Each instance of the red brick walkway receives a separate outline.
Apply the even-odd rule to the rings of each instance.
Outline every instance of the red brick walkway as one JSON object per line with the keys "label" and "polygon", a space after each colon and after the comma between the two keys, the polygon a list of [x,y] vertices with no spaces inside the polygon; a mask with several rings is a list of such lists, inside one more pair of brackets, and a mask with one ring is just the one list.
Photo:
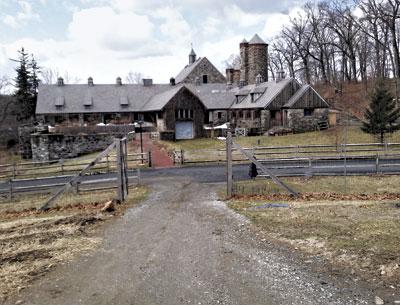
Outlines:
{"label": "red brick walkway", "polygon": [[[172,167],[174,166],[173,161],[168,154],[166,150],[161,148],[153,142],[150,138],[150,134],[148,133],[143,133],[143,150],[146,154],[149,151],[153,152],[152,153],[152,166],[156,168],[165,168]],[[140,134],[136,134],[136,140],[133,140],[134,145],[138,147],[138,151],[140,151]]]}

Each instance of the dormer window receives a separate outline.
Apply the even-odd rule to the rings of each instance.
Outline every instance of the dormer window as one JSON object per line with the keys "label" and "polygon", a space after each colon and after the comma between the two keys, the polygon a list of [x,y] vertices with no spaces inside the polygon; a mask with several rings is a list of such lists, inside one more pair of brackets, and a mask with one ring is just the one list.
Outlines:
{"label": "dormer window", "polygon": [[122,107],[126,107],[129,106],[129,102],[128,97],[124,96],[122,97],[120,97],[120,104]]}
{"label": "dormer window", "polygon": [[85,108],[89,108],[93,106],[93,99],[92,97],[88,97],[86,98],[85,98],[84,102],[84,106]]}
{"label": "dormer window", "polygon": [[65,106],[65,98],[64,96],[60,96],[56,98],[55,103],[56,108],[61,108]]}

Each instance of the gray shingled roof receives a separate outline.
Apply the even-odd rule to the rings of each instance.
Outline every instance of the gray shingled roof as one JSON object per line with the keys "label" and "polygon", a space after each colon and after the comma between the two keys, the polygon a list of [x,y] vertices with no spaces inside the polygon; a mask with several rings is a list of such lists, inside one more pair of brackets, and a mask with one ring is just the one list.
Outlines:
{"label": "gray shingled roof", "polygon": [[[249,85],[242,88],[241,89],[237,88],[233,90],[235,94],[241,95],[240,92],[249,92],[249,93],[253,91],[256,95],[253,103],[251,100],[251,95],[249,94],[244,98],[239,100],[239,103],[234,103],[231,108],[233,109],[237,109],[266,108],[285,87],[293,81],[290,77],[289,79],[285,79],[279,82],[272,81],[259,84],[258,86],[254,85]],[[261,95],[258,98],[257,93]],[[261,92],[264,91],[264,93]]]}
{"label": "gray shingled roof", "polygon": [[233,92],[227,88],[227,84],[203,84],[199,85],[189,84],[184,85],[201,100],[207,109],[211,110],[220,109],[229,109],[235,100],[235,96]]}
{"label": "gray shingled roof", "polygon": [[203,58],[199,57],[193,64],[188,65],[177,75],[175,79],[176,83],[180,83],[184,81],[200,63],[202,61],[206,58],[205,57]]}
{"label": "gray shingled roof", "polygon": [[[147,102],[156,95],[171,89],[170,85],[167,84],[147,86],[139,85],[124,85],[120,86],[114,85],[100,85],[88,86],[87,84],[81,85],[66,85],[62,86],[52,85],[40,85],[39,90],[36,114],[89,113],[116,112],[139,112]],[[56,108],[56,104],[62,99],[65,106]],[[128,105],[124,106],[121,105],[121,100],[128,101]],[[92,100],[92,106],[83,106]]]}
{"label": "gray shingled roof", "polygon": [[264,42],[265,41],[261,39],[258,34],[255,34],[251,40],[250,39],[249,44],[267,44]]}
{"label": "gray shingled roof", "polygon": [[184,86],[174,86],[169,90],[165,91],[154,96],[145,104],[141,110],[144,111],[158,111],[163,109],[167,104]]}

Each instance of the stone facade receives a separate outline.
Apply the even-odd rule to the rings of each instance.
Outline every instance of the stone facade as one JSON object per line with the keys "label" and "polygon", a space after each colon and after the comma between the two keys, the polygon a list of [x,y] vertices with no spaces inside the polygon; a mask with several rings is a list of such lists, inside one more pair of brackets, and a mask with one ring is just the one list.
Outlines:
{"label": "stone facade", "polygon": [[215,110],[213,111],[209,111],[208,116],[209,114],[209,123],[215,126],[221,125],[227,122],[228,122],[228,111],[224,110]]}
{"label": "stone facade", "polygon": [[72,158],[85,154],[103,150],[109,146],[114,140],[114,136],[107,134],[91,134],[74,135],[52,134],[31,134],[32,159],[37,162]]}
{"label": "stone facade", "polygon": [[255,84],[257,75],[261,75],[262,79],[264,82],[268,81],[268,44],[250,44],[248,50],[248,78],[247,80],[248,84]]}
{"label": "stone facade", "polygon": [[249,45],[247,41],[242,41],[244,42],[240,43],[240,53],[241,61],[240,76],[240,80],[244,81],[246,83],[248,82],[249,66]]}
{"label": "stone facade", "polygon": [[328,115],[329,109],[325,108],[314,109],[313,114],[309,116],[305,116],[305,109],[287,109],[287,126],[297,132],[303,132],[316,130],[318,122],[322,121],[326,121],[328,119]]}
{"label": "stone facade", "polygon": [[189,75],[185,78],[184,83],[196,83],[196,80],[199,80],[202,84],[203,82],[203,76],[207,75],[207,83],[224,83],[226,82],[226,78],[216,69],[208,59],[204,57],[205,58],[199,59],[201,61]]}

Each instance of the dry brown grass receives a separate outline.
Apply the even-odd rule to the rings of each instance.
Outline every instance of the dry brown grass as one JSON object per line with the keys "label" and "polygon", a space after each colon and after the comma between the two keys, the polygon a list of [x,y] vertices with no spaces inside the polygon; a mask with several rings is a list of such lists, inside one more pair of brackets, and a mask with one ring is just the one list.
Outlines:
{"label": "dry brown grass", "polygon": [[[293,199],[289,201],[281,200],[272,202],[269,197],[257,196],[253,197],[246,196],[236,198],[228,203],[231,208],[246,216],[259,226],[264,233],[271,238],[286,242],[296,248],[313,255],[323,255],[333,263],[366,277],[368,279],[379,279],[400,289],[400,256],[399,252],[400,238],[400,210],[398,200],[336,200],[299,200]],[[377,182],[368,193],[380,188],[382,192],[389,190],[396,191],[394,187],[399,182],[396,176],[391,183],[389,178],[383,178],[379,177]],[[270,202],[289,204],[289,208],[255,208]],[[369,177],[360,180],[359,190],[368,191],[368,184],[364,185],[367,181],[371,182],[373,178]],[[357,197],[357,189],[352,190],[353,195],[346,195],[350,197]],[[321,185],[326,185],[328,178],[324,178]],[[307,183],[303,186],[303,190],[308,189]],[[317,185],[316,180],[313,185]]]}
{"label": "dry brown grass", "polygon": [[115,197],[115,192],[100,192],[79,196],[75,195],[71,196],[66,195],[57,206],[46,212],[37,212],[36,207],[43,203],[44,196],[30,196],[12,204],[0,203],[0,301],[16,291],[23,289],[39,276],[44,274],[59,263],[69,261],[80,255],[90,252],[101,244],[102,240],[96,233],[98,226],[114,216],[122,214],[125,209],[143,199],[148,191],[145,187],[136,187],[131,189],[127,202],[121,205],[117,205],[117,211],[112,215],[99,212],[106,201]]}

